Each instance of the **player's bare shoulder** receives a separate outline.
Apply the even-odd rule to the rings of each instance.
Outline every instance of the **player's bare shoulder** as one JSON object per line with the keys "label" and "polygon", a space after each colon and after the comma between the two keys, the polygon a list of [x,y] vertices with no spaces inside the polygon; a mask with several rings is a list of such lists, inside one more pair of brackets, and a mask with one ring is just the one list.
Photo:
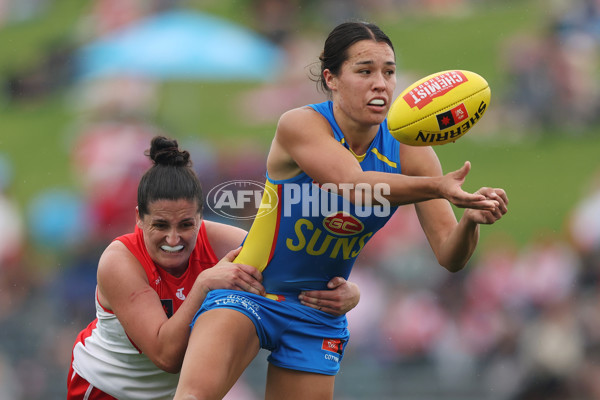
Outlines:
{"label": "player's bare shoulder", "polygon": [[133,255],[125,245],[125,244],[118,240],[114,240],[109,244],[103,252],[100,258],[99,263],[99,268],[108,268],[112,265],[118,260],[126,260],[130,258],[135,258]]}
{"label": "player's bare shoulder", "polygon": [[326,120],[321,115],[309,106],[302,107],[296,108],[287,111],[281,115],[278,122],[275,139],[282,136],[293,135],[296,133],[302,133],[303,131],[307,131],[307,127],[311,126],[311,124],[317,124],[322,123]]}
{"label": "player's bare shoulder", "polygon": [[277,180],[288,179],[298,175],[302,171],[294,159],[293,153],[301,149],[305,148],[310,145],[315,133],[318,132],[322,116],[309,107],[302,107],[290,110],[286,112],[280,117],[267,159],[267,170],[271,178]]}
{"label": "player's bare shoulder", "polygon": [[109,280],[114,280],[116,276],[125,277],[135,275],[145,278],[145,273],[143,268],[138,260],[130,250],[121,241],[115,240],[109,244],[100,257],[98,265],[98,277],[99,281],[103,281],[105,278]]}

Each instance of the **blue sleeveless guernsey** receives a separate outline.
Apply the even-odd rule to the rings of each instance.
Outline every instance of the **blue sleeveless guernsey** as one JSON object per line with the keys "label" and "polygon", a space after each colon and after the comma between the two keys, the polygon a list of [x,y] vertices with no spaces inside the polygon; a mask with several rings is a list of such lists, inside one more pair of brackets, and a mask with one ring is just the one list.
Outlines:
{"label": "blue sleeveless guernsey", "polygon": [[[302,305],[297,298],[302,290],[324,290],[329,280],[337,276],[348,277],[357,256],[368,241],[390,218],[397,207],[366,206],[353,205],[342,197],[327,190],[327,184],[318,185],[305,172],[291,179],[277,180],[267,179],[260,209],[244,242],[242,250],[234,262],[252,265],[262,271],[264,287],[269,294],[268,298],[241,291],[221,289],[210,291],[192,323],[192,327],[200,315],[206,311],[221,308],[234,309],[247,316],[255,326],[261,347],[271,351],[267,361],[279,367],[328,375],[337,375],[349,336],[346,316],[336,316]],[[385,120],[366,153],[356,157],[363,170],[400,173],[399,144],[390,134]],[[332,102],[308,105],[326,118],[330,123],[335,139],[351,151],[333,115]]]}
{"label": "blue sleeveless guernsey", "polygon": [[[291,179],[277,180],[267,179],[262,207],[273,212],[260,211],[251,228],[236,262],[252,265],[262,271],[265,289],[270,293],[284,296],[293,302],[301,290],[323,290],[330,279],[336,276],[348,277],[357,255],[374,233],[386,223],[396,208],[392,207],[356,207],[341,196],[322,190],[305,172]],[[357,157],[363,170],[400,173],[399,142],[392,137],[384,121],[366,153]],[[333,102],[309,105],[325,117],[330,123],[335,139],[351,151],[333,115]],[[277,196],[267,195],[276,192]]]}

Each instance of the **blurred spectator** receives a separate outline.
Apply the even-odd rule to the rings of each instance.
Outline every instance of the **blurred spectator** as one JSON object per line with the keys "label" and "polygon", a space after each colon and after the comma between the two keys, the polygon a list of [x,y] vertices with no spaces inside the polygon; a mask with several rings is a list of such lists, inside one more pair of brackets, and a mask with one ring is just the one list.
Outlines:
{"label": "blurred spectator", "polygon": [[56,254],[60,254],[73,248],[86,240],[90,231],[90,217],[87,206],[80,195],[69,189],[52,188],[43,191],[36,195],[28,204],[27,215],[28,231],[35,246],[39,249],[47,250]]}
{"label": "blurred spectator", "polygon": [[565,298],[548,307],[544,307],[537,318],[527,324],[521,334],[522,339],[520,351],[525,366],[531,371],[567,379],[573,378],[573,374],[578,373],[578,367],[584,359],[584,338],[577,314],[572,312],[574,304],[572,298]]}
{"label": "blurred spectator", "polygon": [[398,208],[385,226],[381,229],[379,234],[374,236],[361,253],[358,259],[367,260],[376,263],[382,278],[392,284],[397,284],[406,287],[435,289],[449,273],[440,268],[421,228],[414,206],[410,205]]}
{"label": "blurred spectator", "polygon": [[583,272],[582,270],[581,284],[585,287],[593,289],[597,289],[600,282],[600,168],[592,178],[589,187],[583,197],[578,201],[573,209],[566,219],[566,232],[572,245],[581,258]]}
{"label": "blurred spectator", "polygon": [[[282,69],[282,74],[276,82],[260,86],[247,91],[239,100],[239,107],[244,116],[244,120],[251,124],[260,124],[276,122],[280,115],[288,109],[325,100],[326,96],[315,91],[315,82],[311,81],[310,76],[314,69],[318,68],[317,57],[321,50],[317,41],[306,35],[293,34],[288,36],[284,42],[280,43],[281,48],[285,51],[285,65]],[[306,61],[313,59],[313,64]]]}
{"label": "blurred spectator", "polygon": [[501,237],[497,235],[490,239],[490,245],[480,250],[476,263],[465,279],[465,301],[483,311],[493,312],[502,308],[510,306],[513,301],[515,282],[514,271],[519,256],[516,244],[509,238]]}
{"label": "blurred spectator", "polygon": [[395,290],[390,301],[388,301],[388,309],[380,325],[381,337],[387,339],[386,346],[388,359],[404,360],[419,359],[428,355],[437,341],[441,338],[448,320],[447,314],[442,305],[438,303],[433,293],[425,290],[403,292]]}
{"label": "blurred spectator", "polygon": [[126,121],[115,120],[93,124],[84,129],[73,143],[72,154],[73,170],[77,173],[90,208],[93,234],[99,240],[109,240],[130,230],[135,223],[133,211],[137,204],[137,183],[143,173],[149,166],[149,159],[143,155],[152,137],[160,133],[156,127],[136,120]]}
{"label": "blurred spectator", "polygon": [[94,37],[100,37],[114,32],[129,26],[147,15],[148,9],[152,1],[138,0],[95,0],[93,3],[92,13],[91,15]]}
{"label": "blurred spectator", "polygon": [[[357,264],[352,273],[351,281],[355,283],[359,286],[361,293],[360,303],[348,314],[348,324],[352,339],[352,345],[347,349],[353,353],[366,353],[364,356],[377,357],[377,353],[373,354],[373,350],[378,349],[382,352],[381,345],[382,335],[374,334],[374,327],[378,326],[385,315],[385,310],[388,297],[387,288],[384,281],[382,280],[376,267],[369,265],[362,261],[357,261]],[[362,354],[359,358],[363,358]]]}
{"label": "blurred spectator", "polygon": [[15,264],[20,257],[23,249],[25,234],[25,228],[21,213],[22,211],[10,195],[9,191],[13,180],[13,165],[10,159],[5,155],[0,152],[0,270]]}
{"label": "blurred spectator", "polygon": [[23,259],[26,248],[26,228],[21,209],[11,195],[10,190],[13,180],[13,164],[8,157],[0,152],[0,325],[3,319],[13,314],[26,299],[30,289],[30,272],[26,267]]}
{"label": "blurred spectator", "polygon": [[58,90],[65,89],[72,80],[73,76],[73,64],[71,63],[72,49],[71,44],[60,42],[48,45],[39,63],[27,68],[21,68],[17,71],[8,74],[6,78],[5,89],[8,100],[13,101],[31,101],[41,99]]}
{"label": "blurred spectator", "polygon": [[276,44],[280,44],[288,40],[291,34],[297,30],[297,17],[303,1],[299,0],[254,0],[252,3],[252,9],[257,31],[265,36]]}
{"label": "blurred spectator", "polygon": [[509,400],[577,400],[577,398],[573,397],[572,390],[568,382],[558,377],[550,375],[540,374],[528,378],[522,388]]}
{"label": "blurred spectator", "polygon": [[507,109],[505,113],[511,117],[504,120],[515,126],[509,126],[521,132],[538,130],[552,126],[555,121],[552,112],[556,108],[551,102],[560,100],[559,95],[555,86],[555,78],[556,74],[553,70],[559,68],[561,64],[559,57],[560,53],[549,47],[551,42],[543,38],[539,38],[535,36],[520,35],[510,39],[507,44],[504,53],[500,58],[505,63],[504,68],[508,76],[509,87],[503,106]]}
{"label": "blurred spectator", "polygon": [[143,19],[159,12],[171,9],[179,5],[182,0],[94,0],[89,14],[84,17],[80,23],[82,34],[84,40],[89,40],[106,36],[127,28],[133,25]]}
{"label": "blurred spectator", "polygon": [[228,177],[221,176],[222,172],[219,157],[220,152],[214,142],[197,138],[190,137],[179,140],[181,147],[189,150],[194,170],[199,178],[205,195],[214,187],[224,181],[224,179],[232,179]]}
{"label": "blurred spectator", "polygon": [[568,228],[575,247],[582,254],[588,256],[597,253],[600,249],[600,186],[595,191],[590,193],[580,200],[573,212],[571,218],[568,222],[569,224]]}
{"label": "blurred spectator", "polygon": [[18,22],[28,20],[46,12],[53,2],[53,0],[0,0],[0,26],[14,22]]}
{"label": "blurred spectator", "polygon": [[505,62],[504,69],[508,75],[511,85],[504,105],[511,117],[504,120],[514,123],[514,129],[531,131],[532,127],[549,132],[560,129],[575,135],[598,120],[598,111],[600,107],[600,86],[596,74],[598,67],[598,50],[600,42],[600,3],[596,0],[578,0],[566,3],[565,8],[557,7],[553,12],[553,19],[548,22],[548,27],[542,35],[529,36],[519,35],[510,39],[501,58]]}
{"label": "blurred spectator", "polygon": [[13,400],[21,398],[21,392],[20,387],[17,383],[17,376],[12,366],[8,361],[2,352],[0,352],[0,386],[2,389],[0,392],[0,400]]}
{"label": "blurred spectator", "polygon": [[578,368],[578,378],[574,381],[577,385],[577,391],[580,396],[588,400],[596,400],[600,399],[600,342],[597,341],[586,349],[586,358]]}
{"label": "blurred spectator", "polygon": [[571,0],[571,1],[559,3],[559,6],[555,7],[554,12],[556,23],[555,28],[558,34],[563,37],[568,36],[574,32],[580,32],[591,37],[596,41],[600,41],[600,1],[596,0]]}
{"label": "blurred spectator", "polygon": [[111,76],[78,83],[71,101],[72,108],[82,116],[93,121],[108,121],[131,118],[151,118],[156,112],[158,103],[157,94],[157,82],[138,76]]}
{"label": "blurred spectator", "polygon": [[525,308],[529,307],[542,308],[560,306],[565,300],[570,299],[575,289],[580,269],[580,263],[575,252],[564,241],[549,234],[544,236],[538,242],[530,243],[522,252],[514,267],[513,294],[512,299],[515,305]]}

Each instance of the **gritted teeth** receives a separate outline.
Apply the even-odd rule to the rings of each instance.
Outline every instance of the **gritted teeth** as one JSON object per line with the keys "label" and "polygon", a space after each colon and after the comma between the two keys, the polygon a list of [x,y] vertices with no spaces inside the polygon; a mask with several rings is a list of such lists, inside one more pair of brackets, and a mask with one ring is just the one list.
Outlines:
{"label": "gritted teeth", "polygon": [[385,101],[382,99],[375,99],[371,101],[368,103],[371,105],[381,106],[385,105]]}
{"label": "gritted teeth", "polygon": [[166,245],[161,246],[161,248],[162,250],[170,252],[176,252],[182,250],[184,246],[182,245],[178,245],[173,247]]}

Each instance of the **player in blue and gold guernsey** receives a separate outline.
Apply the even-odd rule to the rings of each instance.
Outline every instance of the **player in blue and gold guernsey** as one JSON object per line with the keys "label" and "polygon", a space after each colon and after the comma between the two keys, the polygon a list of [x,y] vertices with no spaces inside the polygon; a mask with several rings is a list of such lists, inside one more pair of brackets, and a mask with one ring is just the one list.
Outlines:
{"label": "player in blue and gold guernsey", "polygon": [[[461,270],[472,255],[478,240],[480,224],[492,224],[506,213],[508,200],[503,189],[483,187],[475,193],[464,192],[461,186],[470,169],[468,161],[456,171],[443,175],[439,160],[431,147],[412,147],[397,143],[388,132],[386,118],[396,85],[394,48],[388,37],[375,25],[359,22],[342,23],[329,34],[321,57],[320,85],[331,95],[331,101],[288,111],[280,118],[267,160],[267,181],[261,209],[246,238],[237,262],[252,265],[262,271],[267,297],[224,290],[211,291],[195,317],[175,399],[221,399],[262,347],[270,351],[265,399],[317,400],[333,398],[334,381],[349,338],[346,316],[336,317],[319,310],[327,304],[305,304],[302,291],[310,289],[324,289],[332,276],[348,277],[357,256],[377,230],[383,226],[399,204],[414,204],[421,224],[439,263],[450,271]],[[460,221],[456,220],[451,204],[465,209]]]}
{"label": "player in blue and gold guernsey", "polygon": [[[297,301],[298,291],[324,289],[332,276],[348,277],[353,264],[360,251],[377,230],[387,222],[396,208],[379,204],[373,207],[366,204],[356,212],[356,206],[342,196],[323,189],[305,171],[292,178],[277,180],[268,178],[262,207],[273,212],[263,211],[264,215],[256,220],[245,242],[242,252],[236,261],[256,267],[263,272],[263,283],[269,292],[282,296],[288,301]],[[399,142],[390,135],[386,124],[381,124],[377,133],[366,152],[360,156],[354,155],[363,171],[379,171],[389,173],[400,173]],[[308,106],[323,116],[329,123],[335,139],[351,152],[343,133],[335,120],[333,112],[333,101]],[[378,197],[385,201],[381,193],[376,193],[372,200],[376,202]]]}

